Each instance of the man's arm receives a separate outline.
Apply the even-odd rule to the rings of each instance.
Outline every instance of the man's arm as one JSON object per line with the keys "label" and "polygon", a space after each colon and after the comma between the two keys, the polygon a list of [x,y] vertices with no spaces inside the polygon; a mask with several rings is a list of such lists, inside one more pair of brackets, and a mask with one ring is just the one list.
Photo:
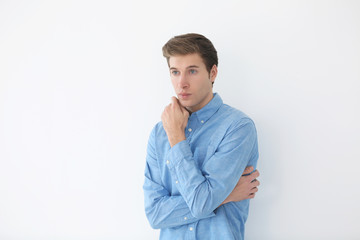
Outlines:
{"label": "man's arm", "polygon": [[[149,141],[148,146],[145,173],[145,181],[143,186],[145,202],[145,209],[146,215],[152,227],[157,229],[160,228],[166,228],[179,226],[197,221],[200,219],[193,216],[187,204],[181,195],[175,196],[171,196],[169,192],[161,185],[161,176],[157,161],[156,152],[153,145],[155,138],[155,132],[152,130]],[[253,171],[253,167],[247,167],[244,172],[237,185],[227,199],[230,201],[240,201],[248,198],[254,190],[253,182],[251,183],[250,179],[254,179],[258,176],[255,173],[249,174]],[[215,216],[215,213],[210,213],[207,217]]]}
{"label": "man's arm", "polygon": [[260,175],[257,169],[253,172],[254,168],[251,166],[246,168],[235,187],[228,197],[222,202],[220,206],[229,202],[234,202],[241,201],[245,199],[250,199],[254,198],[260,184],[260,183],[256,178]]}
{"label": "man's arm", "polygon": [[[147,153],[145,173],[145,181],[143,186],[145,205],[145,212],[151,226],[156,229],[174,227],[179,226],[197,221],[202,218],[195,218],[191,213],[188,206],[181,195],[175,196],[171,196],[167,189],[162,186],[161,174],[158,166],[156,153],[154,145],[156,136],[155,135],[155,129],[151,133],[147,149]],[[215,216],[214,212],[202,217],[205,218]]]}
{"label": "man's arm", "polygon": [[163,125],[168,137],[171,146],[172,146],[167,157],[167,164],[171,173],[173,181],[176,181],[178,189],[188,206],[193,216],[199,218],[210,215],[231,193],[235,188],[239,180],[242,173],[249,162],[257,159],[257,140],[255,127],[252,121],[246,117],[232,127],[224,137],[214,155],[204,163],[201,171],[198,167],[188,142],[184,140],[182,134],[187,123],[186,111],[174,98],[172,104],[165,108],[162,117]]}

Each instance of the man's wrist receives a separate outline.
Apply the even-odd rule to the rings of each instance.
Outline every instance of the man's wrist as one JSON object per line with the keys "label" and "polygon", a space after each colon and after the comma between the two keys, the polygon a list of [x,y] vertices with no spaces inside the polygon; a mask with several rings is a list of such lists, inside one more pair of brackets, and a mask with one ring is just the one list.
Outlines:
{"label": "man's wrist", "polygon": [[184,140],[186,140],[185,134],[181,134],[183,135],[180,135],[169,137],[169,142],[171,147],[175,146],[178,143]]}
{"label": "man's wrist", "polygon": [[218,207],[219,207],[229,202],[232,202],[228,200],[228,198],[224,200]]}
{"label": "man's wrist", "polygon": [[224,204],[228,203],[232,201],[230,198],[230,195],[221,203]]}

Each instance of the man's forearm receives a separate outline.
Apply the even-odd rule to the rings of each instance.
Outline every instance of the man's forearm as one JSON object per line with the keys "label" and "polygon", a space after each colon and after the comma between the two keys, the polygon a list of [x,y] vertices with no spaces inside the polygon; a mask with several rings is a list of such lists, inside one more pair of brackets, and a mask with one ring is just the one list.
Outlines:
{"label": "man's forearm", "polygon": [[255,194],[258,190],[257,188],[260,184],[260,183],[256,178],[260,175],[258,171],[259,170],[257,170],[253,172],[253,167],[249,165],[244,171],[237,184],[233,190],[230,194],[219,206],[220,208],[220,206],[229,202],[236,202],[241,201],[247,199],[254,198]]}
{"label": "man's forearm", "polygon": [[179,132],[171,134],[170,137],[168,134],[168,139],[171,147],[172,147],[178,143],[184,140],[186,140],[185,134],[184,131],[179,131]]}

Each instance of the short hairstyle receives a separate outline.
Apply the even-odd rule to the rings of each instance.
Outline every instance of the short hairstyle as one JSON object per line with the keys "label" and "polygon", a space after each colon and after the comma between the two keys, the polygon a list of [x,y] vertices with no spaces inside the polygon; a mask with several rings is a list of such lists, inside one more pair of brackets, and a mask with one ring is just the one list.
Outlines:
{"label": "short hairstyle", "polygon": [[179,35],[172,38],[164,45],[162,49],[163,55],[167,60],[169,66],[169,59],[171,56],[182,55],[186,55],[191,54],[198,53],[202,59],[209,74],[213,65],[218,66],[218,59],[217,52],[211,41],[204,36],[199,34],[193,33],[189,33],[187,34]]}

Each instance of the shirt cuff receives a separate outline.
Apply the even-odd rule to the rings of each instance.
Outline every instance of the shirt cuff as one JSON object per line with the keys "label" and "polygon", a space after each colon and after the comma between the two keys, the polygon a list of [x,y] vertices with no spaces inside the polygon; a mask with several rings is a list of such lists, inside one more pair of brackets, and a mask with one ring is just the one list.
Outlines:
{"label": "shirt cuff", "polygon": [[175,145],[171,148],[167,155],[167,160],[166,162],[168,167],[171,169],[175,167],[179,164],[180,164],[182,160],[188,158],[192,158],[192,152],[188,143],[187,140],[183,140]]}

